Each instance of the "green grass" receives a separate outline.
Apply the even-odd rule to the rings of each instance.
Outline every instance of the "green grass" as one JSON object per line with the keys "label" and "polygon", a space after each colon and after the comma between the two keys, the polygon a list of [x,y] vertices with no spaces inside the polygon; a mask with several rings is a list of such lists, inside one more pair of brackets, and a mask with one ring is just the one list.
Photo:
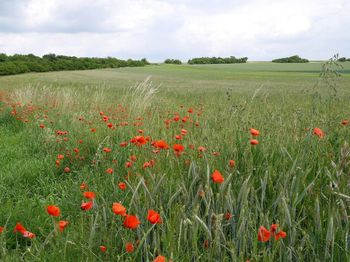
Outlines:
{"label": "green grass", "polygon": [[[350,126],[341,125],[341,121],[350,118],[350,63],[343,63],[342,77],[338,80],[336,96],[326,84],[319,81],[320,63],[299,64],[248,63],[237,65],[205,65],[197,66],[155,65],[142,68],[132,68],[28,74],[0,78],[0,95],[7,98],[0,106],[0,197],[1,201],[0,226],[6,227],[0,235],[0,260],[5,261],[151,261],[160,254],[174,261],[316,261],[350,261],[349,240],[349,220]],[[165,139],[171,148],[155,154],[149,142],[141,148],[131,144],[120,148],[120,143],[138,135],[139,128],[154,140]],[[137,215],[142,224],[136,230],[124,229],[122,217],[112,214],[112,202],[122,202],[130,214]],[[288,234],[285,239],[263,243],[257,240],[259,226],[268,228],[274,222]],[[158,92],[146,100],[131,87],[145,79],[150,74],[153,86],[158,86]],[[89,211],[80,211],[80,204],[85,200],[79,187],[83,181],[96,193],[95,206]],[[62,234],[52,228],[59,219],[50,217],[45,210],[48,205],[58,205],[61,210],[61,220],[68,220],[69,224]],[[12,232],[17,221],[37,235],[32,241]],[[153,225],[147,220],[147,212],[151,208],[160,213],[164,223]],[[260,130],[259,145],[249,145],[251,127]],[[224,184],[214,184],[210,177],[217,168],[225,178]],[[176,112],[182,117],[191,116],[187,122],[173,122],[166,128],[165,120],[174,118]],[[130,123],[111,129],[101,120],[100,111],[104,112],[114,126],[126,122]],[[181,143],[186,147],[184,153],[179,157],[174,154],[172,144]],[[317,126],[326,133],[322,140],[311,132]],[[135,251],[130,254],[125,251],[126,241],[135,244]],[[138,158],[131,168],[124,167],[132,154]],[[183,127],[189,133],[180,141],[175,139]],[[143,168],[143,164],[152,159],[157,163],[151,168]],[[55,164],[58,153],[65,155],[58,168]],[[126,182],[127,188],[124,192],[118,188],[118,182]],[[62,137],[55,134],[56,129],[70,132]],[[237,162],[233,169],[227,164],[231,158]],[[102,147],[110,147],[112,152],[107,154],[102,151]],[[105,254],[99,250],[100,244],[108,247]],[[114,174],[105,174],[106,168],[114,168]],[[234,216],[228,220],[224,219],[227,211]],[[197,151],[200,146],[206,147],[205,153]],[[65,167],[71,168],[69,173],[64,172]],[[195,113],[186,112],[191,107]],[[16,108],[16,116],[10,112]],[[44,123],[44,130],[38,127]],[[97,128],[93,134],[90,128]]]}

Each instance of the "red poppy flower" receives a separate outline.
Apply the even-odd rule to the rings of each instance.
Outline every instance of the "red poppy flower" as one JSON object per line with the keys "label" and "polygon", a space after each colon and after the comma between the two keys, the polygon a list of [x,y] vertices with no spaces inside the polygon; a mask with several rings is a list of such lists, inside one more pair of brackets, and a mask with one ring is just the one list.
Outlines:
{"label": "red poppy flower", "polygon": [[344,120],[340,123],[343,125],[344,125],[344,126],[349,124],[349,120]]}
{"label": "red poppy flower", "polygon": [[179,144],[174,144],[173,146],[173,150],[178,153],[181,153],[185,149],[183,145]]}
{"label": "red poppy flower", "polygon": [[130,140],[130,142],[136,144],[134,145],[140,146],[145,145],[147,143],[147,139],[143,136],[136,136]]}
{"label": "red poppy flower", "polygon": [[186,116],[182,118],[182,122],[184,123],[188,122],[186,121],[191,117],[188,116]]}
{"label": "red poppy flower", "polygon": [[88,189],[88,185],[84,182],[82,182],[80,186],[80,190],[83,190]]}
{"label": "red poppy flower", "polygon": [[120,182],[119,184],[118,182],[118,187],[122,190],[126,190],[126,184],[124,182]]}
{"label": "red poppy flower", "polygon": [[27,231],[26,230],[26,229],[22,224],[18,223],[17,223],[14,229],[14,233],[19,232],[23,234],[23,232]]}
{"label": "red poppy flower", "polygon": [[81,205],[81,209],[85,211],[86,211],[90,210],[93,206],[93,204],[94,206],[93,201],[88,201],[90,202],[83,202]]}
{"label": "red poppy flower", "polygon": [[4,229],[4,227],[0,226],[0,233],[2,233]]}
{"label": "red poppy flower", "polygon": [[134,245],[132,243],[128,242],[127,241],[125,248],[126,248],[126,252],[131,253],[132,253],[134,249]]}
{"label": "red poppy flower", "polygon": [[217,170],[215,170],[211,176],[214,183],[222,183],[224,182],[224,178],[221,173]]}
{"label": "red poppy flower", "polygon": [[33,233],[28,231],[25,231],[23,234],[22,233],[23,237],[31,239],[35,238],[37,236]]}
{"label": "red poppy flower", "polygon": [[113,172],[113,169],[112,168],[108,168],[105,172],[105,173],[110,174],[114,173]]}
{"label": "red poppy flower", "polygon": [[155,224],[161,224],[162,222],[162,218],[161,220],[160,214],[153,210],[149,210],[148,213],[148,214],[147,218],[150,223]]}
{"label": "red poppy flower", "polygon": [[84,197],[88,199],[94,199],[95,197],[95,193],[93,192],[87,191],[83,193]]}
{"label": "red poppy flower", "polygon": [[152,159],[149,161],[150,167],[153,167],[155,165],[155,161],[156,160]]}
{"label": "red poppy flower", "polygon": [[44,124],[40,124],[39,127],[43,129],[44,127],[45,129],[45,125]]}
{"label": "red poppy flower", "polygon": [[269,241],[269,240],[271,236],[271,232],[264,227],[265,226],[260,226],[260,227],[258,231],[258,241],[261,242],[265,242]]}
{"label": "red poppy flower", "polygon": [[130,161],[135,162],[137,161],[137,159],[136,155],[131,155],[130,157]]}
{"label": "red poppy flower", "polygon": [[235,164],[235,160],[229,160],[229,166],[232,168],[234,168]]}
{"label": "red poppy flower", "polygon": [[272,234],[276,234],[274,233],[276,232],[278,227],[279,227],[279,224],[272,224],[270,227],[270,231]]}
{"label": "red poppy flower", "polygon": [[252,136],[259,136],[260,134],[261,133],[257,130],[253,128],[250,128],[250,132]]}
{"label": "red poppy flower", "polygon": [[126,216],[126,212],[127,212],[126,208],[121,204],[116,202],[117,203],[113,203],[112,208],[113,213],[115,213],[117,215]]}
{"label": "red poppy flower", "polygon": [[102,149],[104,150],[103,151],[106,153],[109,153],[113,150],[107,147],[106,147]]}
{"label": "red poppy flower", "polygon": [[152,261],[155,262],[166,262],[166,257],[159,255]]}
{"label": "red poppy flower", "polygon": [[151,165],[149,162],[145,162],[143,165],[143,167],[144,169],[152,166]]}
{"label": "red poppy flower", "polygon": [[259,143],[259,141],[255,139],[251,139],[250,142],[251,145],[258,145]]}
{"label": "red poppy flower", "polygon": [[276,238],[274,239],[278,241],[280,238],[284,239],[287,235],[287,233],[283,231],[279,231],[274,237]]}
{"label": "red poppy flower", "polygon": [[314,128],[313,130],[313,134],[319,137],[319,138],[323,138],[325,134],[324,133],[320,128]]}
{"label": "red poppy flower", "polygon": [[225,215],[225,219],[228,220],[230,220],[232,218],[232,214],[229,212],[228,211]]}
{"label": "red poppy flower", "polygon": [[156,141],[153,143],[154,147],[161,149],[169,149],[169,145],[163,140],[160,140]]}
{"label": "red poppy flower", "polygon": [[141,223],[136,216],[132,215],[126,215],[124,221],[123,226],[124,224],[124,227],[131,229],[136,229]]}
{"label": "red poppy flower", "polygon": [[60,208],[54,205],[50,205],[48,206],[47,207],[47,213],[52,216],[60,216]]}
{"label": "red poppy flower", "polygon": [[128,142],[123,142],[118,145],[121,147],[126,147],[128,144]]}
{"label": "red poppy flower", "polygon": [[60,232],[63,232],[66,226],[67,227],[69,223],[70,222],[62,220],[58,222],[58,225]]}
{"label": "red poppy flower", "polygon": [[202,152],[206,151],[206,148],[202,146],[200,146],[199,148],[198,146],[198,151],[201,152]]}
{"label": "red poppy flower", "polygon": [[32,239],[36,237],[36,235],[34,233],[27,231],[23,225],[19,223],[17,223],[14,230],[14,233],[19,232],[23,235],[23,237]]}
{"label": "red poppy flower", "polygon": [[101,252],[104,253],[108,250],[107,249],[106,246],[101,245],[100,247],[99,247]]}

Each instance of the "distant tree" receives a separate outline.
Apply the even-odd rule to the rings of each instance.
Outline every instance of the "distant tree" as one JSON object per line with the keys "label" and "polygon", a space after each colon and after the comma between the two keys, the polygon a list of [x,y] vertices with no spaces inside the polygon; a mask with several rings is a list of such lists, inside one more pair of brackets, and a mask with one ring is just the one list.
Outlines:
{"label": "distant tree", "polygon": [[4,62],[7,61],[7,55],[3,53],[0,53],[0,62]]}
{"label": "distant tree", "polygon": [[146,58],[142,58],[141,61],[144,65],[149,65],[150,64],[147,60]]}
{"label": "distant tree", "polygon": [[226,58],[216,57],[207,57],[193,58],[189,60],[188,59],[188,64],[222,64],[241,63],[246,63],[248,59],[247,57],[239,58],[233,57],[235,56],[231,56]]}
{"label": "distant tree", "polygon": [[56,55],[52,53],[48,54],[47,54],[43,56],[43,59],[47,60],[51,62],[53,62],[57,60]]}
{"label": "distant tree", "polygon": [[177,65],[182,64],[181,60],[177,59],[166,59],[164,62],[164,63],[169,64],[179,64]]}
{"label": "distant tree", "polygon": [[347,61],[346,57],[342,57],[337,60],[340,62],[346,62]]}
{"label": "distant tree", "polygon": [[294,56],[282,58],[280,58],[272,60],[272,62],[279,63],[308,63],[309,61],[309,60],[302,58],[297,55],[294,55]]}

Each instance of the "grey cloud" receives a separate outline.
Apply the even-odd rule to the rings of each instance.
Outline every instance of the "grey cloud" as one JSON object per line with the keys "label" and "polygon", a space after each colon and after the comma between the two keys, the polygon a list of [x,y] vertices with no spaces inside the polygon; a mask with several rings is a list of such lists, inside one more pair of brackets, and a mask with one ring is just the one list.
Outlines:
{"label": "grey cloud", "polygon": [[306,27],[302,22],[299,26],[289,21],[280,21],[280,16],[276,16],[274,22],[268,17],[276,12],[288,11],[278,7],[282,1],[268,0],[233,1],[221,0],[214,1],[194,0],[88,0],[56,0],[40,18],[31,20],[28,10],[32,1],[36,2],[40,12],[41,5],[46,0],[0,0],[0,52],[41,54],[52,52],[70,55],[89,56],[115,56],[123,58],[137,58],[146,57],[153,61],[161,61],[167,58],[179,58],[185,61],[191,57],[212,55],[219,56],[247,56],[252,60],[270,60],[276,57],[297,54],[313,59],[329,58],[336,51],[345,56],[350,56],[350,35],[346,33],[350,25],[348,14],[350,10],[350,3],[342,0],[334,0],[334,8],[325,0],[313,0],[304,5],[304,0],[283,1],[299,11],[298,15],[305,19]]}

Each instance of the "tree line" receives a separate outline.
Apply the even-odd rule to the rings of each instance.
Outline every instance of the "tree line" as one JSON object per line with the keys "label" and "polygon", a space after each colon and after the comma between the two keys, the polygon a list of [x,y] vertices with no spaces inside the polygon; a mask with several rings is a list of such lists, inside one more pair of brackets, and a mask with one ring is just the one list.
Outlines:
{"label": "tree line", "polygon": [[32,72],[46,72],[51,71],[74,70],[84,70],[93,69],[110,68],[129,67],[144,66],[150,63],[144,58],[140,60],[131,60],[133,59],[123,60],[111,57],[103,58],[80,57],[51,54],[47,54],[41,57],[32,54],[24,55],[19,54],[11,55],[7,55],[1,52],[0,57],[0,75],[8,75]]}
{"label": "tree line", "polygon": [[231,56],[229,57],[224,58],[220,57],[205,57],[193,58],[189,60],[188,59],[188,64],[222,64],[241,63],[246,63],[248,59],[247,57],[237,58],[233,56]]}
{"label": "tree line", "polygon": [[280,58],[272,60],[272,62],[279,63],[308,63],[309,61],[308,59],[302,58],[297,55],[292,56],[283,58]]}

